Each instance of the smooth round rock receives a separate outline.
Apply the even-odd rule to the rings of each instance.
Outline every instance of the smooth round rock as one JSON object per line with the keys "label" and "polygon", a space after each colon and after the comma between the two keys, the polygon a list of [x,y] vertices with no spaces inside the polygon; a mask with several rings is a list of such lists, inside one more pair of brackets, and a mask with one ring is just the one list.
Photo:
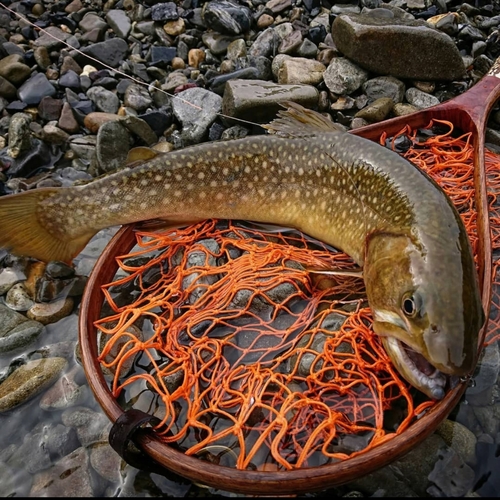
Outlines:
{"label": "smooth round rock", "polygon": [[0,384],[0,412],[8,411],[22,404],[35,396],[54,383],[67,364],[67,361],[63,358],[56,357],[30,361],[16,369],[5,381]]}
{"label": "smooth round rock", "polygon": [[47,303],[35,303],[27,312],[28,317],[45,325],[56,322],[70,314],[75,303],[71,297],[66,297],[66,298]]}

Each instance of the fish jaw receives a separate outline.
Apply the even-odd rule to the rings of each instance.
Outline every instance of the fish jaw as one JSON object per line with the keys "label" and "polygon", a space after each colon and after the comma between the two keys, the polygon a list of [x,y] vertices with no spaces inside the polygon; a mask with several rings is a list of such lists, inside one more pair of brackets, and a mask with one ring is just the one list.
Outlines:
{"label": "fish jaw", "polygon": [[[381,336],[382,343],[389,357],[396,368],[406,381],[432,399],[439,400],[443,399],[447,385],[449,385],[449,377],[439,370],[431,365],[420,355],[414,351],[409,351],[406,345],[394,337],[390,336]],[[426,366],[431,367],[430,371],[426,374],[421,368],[422,364],[418,361],[426,362]],[[380,331],[380,325],[376,328]]]}
{"label": "fish jaw", "polygon": [[[455,254],[453,248],[440,255],[438,250],[420,243],[416,244],[410,235],[384,233],[371,237],[368,242],[364,270],[364,276],[368,300],[374,316],[373,330],[380,336],[390,358],[403,377],[415,387],[433,399],[442,399],[447,384],[452,378],[470,375],[475,366],[478,350],[478,334],[484,318],[472,255],[464,243],[455,246],[463,252]],[[411,298],[410,304],[419,303],[414,313],[409,314],[404,305],[407,298]]]}

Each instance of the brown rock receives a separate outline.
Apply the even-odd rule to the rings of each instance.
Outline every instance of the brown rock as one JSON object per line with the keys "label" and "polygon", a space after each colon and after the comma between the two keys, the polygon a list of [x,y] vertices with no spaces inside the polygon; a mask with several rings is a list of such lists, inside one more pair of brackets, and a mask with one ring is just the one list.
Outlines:
{"label": "brown rock", "polygon": [[186,65],[183,59],[179,57],[174,57],[171,62],[172,68],[173,69],[175,70],[180,69],[184,69]]}
{"label": "brown rock", "polygon": [[262,14],[258,19],[257,23],[257,27],[261,30],[262,30],[270,26],[274,23],[274,18],[271,16],[267,14]]}
{"label": "brown rock", "polygon": [[120,120],[120,116],[116,114],[101,112],[92,112],[85,116],[84,125],[91,133],[96,134],[101,126],[102,125],[110,121],[116,121]]}
{"label": "brown rock", "polygon": [[79,76],[83,71],[80,65],[70,56],[65,56],[62,63],[61,68],[61,76],[69,70],[74,70]]}
{"label": "brown rock", "polygon": [[188,65],[194,68],[198,68],[200,64],[204,61],[205,57],[205,53],[202,49],[198,49],[194,48],[196,49],[191,49],[188,54]]}
{"label": "brown rock", "polygon": [[377,99],[372,103],[359,111],[355,115],[355,117],[363,119],[370,123],[376,123],[381,121],[385,119],[389,114],[394,106],[394,102],[391,98],[387,97],[382,97]]}
{"label": "brown rock", "polygon": [[184,19],[180,18],[176,20],[168,21],[163,27],[163,28],[166,34],[172,36],[177,36],[185,32],[185,24]]}
{"label": "brown rock", "polygon": [[74,134],[78,131],[80,127],[74,116],[73,112],[69,103],[65,102],[62,109],[60,117],[58,123],[59,128],[70,134]]}
{"label": "brown rock", "polygon": [[64,10],[65,10],[66,13],[73,13],[79,11],[83,6],[81,0],[74,0],[66,6]]}

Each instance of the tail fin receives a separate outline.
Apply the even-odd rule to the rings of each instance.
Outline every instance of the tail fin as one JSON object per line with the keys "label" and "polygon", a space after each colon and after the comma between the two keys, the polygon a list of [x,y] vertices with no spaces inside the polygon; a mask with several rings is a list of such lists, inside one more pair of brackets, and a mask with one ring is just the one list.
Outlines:
{"label": "tail fin", "polygon": [[31,191],[0,197],[0,246],[16,254],[34,258],[44,261],[56,260],[70,262],[85,246],[93,235],[93,232],[74,238],[65,238],[63,229],[64,223],[57,220],[53,221],[56,230],[49,231],[38,216],[39,205],[44,199],[60,194],[64,188],[42,188]]}

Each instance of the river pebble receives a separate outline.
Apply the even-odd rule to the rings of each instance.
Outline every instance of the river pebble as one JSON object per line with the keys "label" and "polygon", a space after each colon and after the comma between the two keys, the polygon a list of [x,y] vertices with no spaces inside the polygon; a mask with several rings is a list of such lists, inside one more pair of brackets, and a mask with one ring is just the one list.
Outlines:
{"label": "river pebble", "polygon": [[38,360],[29,361],[12,372],[0,385],[0,412],[10,410],[32,398],[48,387],[53,384],[67,364],[66,359],[54,357]]}

